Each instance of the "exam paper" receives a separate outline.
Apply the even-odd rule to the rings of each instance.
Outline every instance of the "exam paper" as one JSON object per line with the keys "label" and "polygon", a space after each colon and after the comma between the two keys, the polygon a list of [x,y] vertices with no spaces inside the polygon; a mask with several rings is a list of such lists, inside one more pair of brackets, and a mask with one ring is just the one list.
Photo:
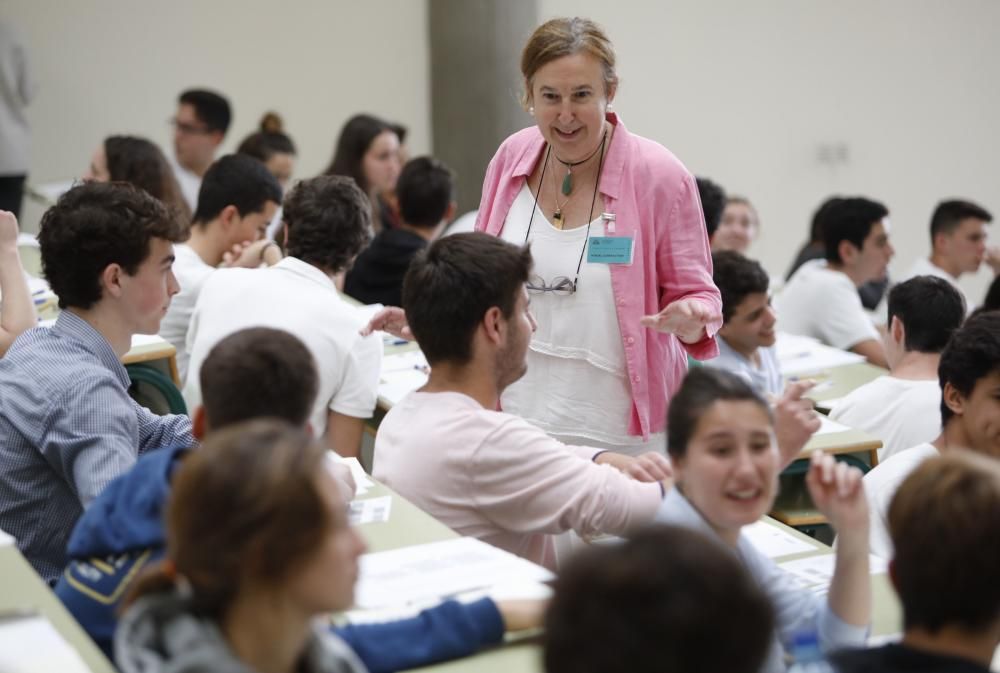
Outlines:
{"label": "exam paper", "polygon": [[90,673],[91,669],[85,664],[79,655],[44,617],[32,615],[24,617],[0,618],[0,672],[5,673]]}
{"label": "exam paper", "polygon": [[546,582],[554,579],[552,573],[542,567],[476,539],[465,537],[382,552],[365,554],[360,558],[360,577],[356,587],[356,604],[358,608],[374,609],[397,605],[449,598],[464,592],[518,582]]}
{"label": "exam paper", "polygon": [[826,416],[821,414],[817,414],[821,422],[821,426],[814,434],[814,436],[851,431],[851,428],[830,419]]}
{"label": "exam paper", "polygon": [[374,482],[369,477],[356,457],[344,458],[332,452],[328,452],[327,456],[330,461],[343,464],[349,467],[356,486],[355,494],[355,498],[364,494],[374,486]]}
{"label": "exam paper", "polygon": [[783,376],[788,377],[815,372],[835,367],[863,362],[865,358],[857,354],[826,346],[811,338],[779,333],[776,344],[776,353],[779,363],[779,368]]}
{"label": "exam paper", "polygon": [[349,523],[353,526],[372,523],[379,523],[388,521],[390,515],[392,500],[391,496],[383,496],[374,498],[359,500],[354,500],[350,503],[348,514]]}
{"label": "exam paper", "polygon": [[759,521],[742,528],[741,532],[746,535],[757,550],[772,559],[816,550],[815,546],[773,525]]}
{"label": "exam paper", "polygon": [[131,347],[134,348],[147,345],[160,345],[166,343],[164,339],[158,335],[154,334],[150,335],[140,334],[135,334],[132,336]]}
{"label": "exam paper", "polygon": [[4,546],[13,545],[15,542],[15,538],[1,529],[0,530],[0,546]]}
{"label": "exam paper", "polygon": [[[814,589],[818,593],[826,591],[832,578],[835,559],[835,554],[825,554],[779,563],[781,568],[792,575],[797,582],[805,588]],[[870,554],[870,575],[883,574],[887,571],[887,562],[879,557]]]}

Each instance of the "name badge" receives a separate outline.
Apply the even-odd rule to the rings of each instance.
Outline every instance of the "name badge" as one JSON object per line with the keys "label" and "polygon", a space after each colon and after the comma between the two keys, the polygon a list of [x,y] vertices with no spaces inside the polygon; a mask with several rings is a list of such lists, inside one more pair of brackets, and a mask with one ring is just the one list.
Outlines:
{"label": "name badge", "polygon": [[606,236],[602,237],[590,237],[587,256],[588,263],[616,264],[631,265],[633,261],[634,237],[630,236]]}

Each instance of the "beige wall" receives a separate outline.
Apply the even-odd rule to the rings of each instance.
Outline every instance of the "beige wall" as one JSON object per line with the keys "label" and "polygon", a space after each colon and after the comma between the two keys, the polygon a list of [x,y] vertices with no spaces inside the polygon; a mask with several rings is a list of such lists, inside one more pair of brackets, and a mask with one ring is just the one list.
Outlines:
{"label": "beige wall", "polygon": [[[711,176],[733,192],[750,196],[762,214],[763,234],[752,250],[772,273],[782,274],[805,235],[809,215],[821,199],[832,193],[862,193],[884,201],[892,210],[897,275],[928,250],[927,222],[936,200],[954,195],[973,198],[1000,215],[1000,85],[1000,45],[994,28],[1000,24],[1000,4],[991,0],[712,0],[631,1],[610,4],[602,0],[539,0],[541,17],[581,13],[604,23],[617,47],[622,84],[616,106],[630,129],[668,145],[695,173]],[[216,87],[231,95],[236,114],[227,149],[253,128],[264,110],[277,107],[300,148],[299,176],[313,175],[328,161],[339,126],[351,113],[366,110],[402,121],[411,128],[410,149],[417,154],[431,149],[429,53],[426,0],[239,2],[235,0],[79,0],[0,0],[0,10],[28,32],[41,88],[30,113],[35,129],[34,178],[45,180],[77,176],[101,137],[116,132],[140,133],[168,145],[168,119],[178,90],[196,83]],[[823,146],[844,147],[847,160],[832,164],[819,159]],[[978,298],[986,285],[986,271],[965,283]],[[1000,222],[991,239],[1000,244]]]}
{"label": "beige wall", "polygon": [[[184,88],[205,85],[226,93],[234,107],[234,120],[223,148],[233,150],[243,136],[253,131],[266,109],[278,110],[300,151],[296,177],[314,176],[329,161],[340,125],[353,113],[367,111],[401,122],[410,128],[409,147],[416,154],[430,149],[430,81],[425,0],[294,0],[286,3],[230,0],[0,0],[0,12],[26,32],[39,85],[38,96],[30,108],[33,137],[32,181],[72,178],[82,173],[94,148],[109,133],[135,133],[151,138],[170,152],[170,130],[166,122],[174,112],[176,95]],[[36,207],[25,214],[29,229],[38,215]]]}
{"label": "beige wall", "polygon": [[[542,18],[575,14],[594,18],[605,26],[617,48],[622,86],[615,106],[631,130],[660,141],[675,152],[693,172],[719,180],[729,191],[750,196],[762,215],[763,234],[752,250],[772,273],[783,273],[805,236],[811,211],[831,193],[862,193],[883,201],[891,208],[896,256],[891,268],[898,274],[929,250],[928,219],[937,200],[953,196],[968,196],[1000,216],[1000,39],[1000,3],[987,0],[734,0],[607,3],[603,0],[539,0]],[[818,160],[821,145],[843,143],[847,150],[847,163],[832,165]],[[965,284],[980,301],[989,275],[984,269]],[[990,240],[1000,246],[1000,222],[994,224]]]}

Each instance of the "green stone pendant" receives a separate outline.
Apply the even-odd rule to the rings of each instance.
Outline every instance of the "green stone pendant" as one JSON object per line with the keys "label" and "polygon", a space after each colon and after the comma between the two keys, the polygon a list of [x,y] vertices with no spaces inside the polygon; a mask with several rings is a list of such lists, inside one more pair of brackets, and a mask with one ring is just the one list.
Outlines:
{"label": "green stone pendant", "polygon": [[563,194],[567,196],[571,193],[573,185],[572,184],[572,173],[568,170],[562,182],[561,190]]}

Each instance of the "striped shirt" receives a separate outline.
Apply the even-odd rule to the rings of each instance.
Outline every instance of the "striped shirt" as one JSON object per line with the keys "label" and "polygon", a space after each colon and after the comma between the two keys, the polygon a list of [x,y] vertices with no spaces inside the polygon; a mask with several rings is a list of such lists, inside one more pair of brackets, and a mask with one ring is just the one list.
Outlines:
{"label": "striped shirt", "polygon": [[72,311],[63,311],[52,328],[34,328],[20,336],[0,362],[0,528],[15,536],[18,547],[37,572],[52,584],[67,564],[66,545],[73,527],[85,508],[111,480],[128,470],[145,450],[172,445],[193,443],[190,418],[180,415],[158,416],[137,404],[128,394],[130,378],[109,343],[98,331]]}

